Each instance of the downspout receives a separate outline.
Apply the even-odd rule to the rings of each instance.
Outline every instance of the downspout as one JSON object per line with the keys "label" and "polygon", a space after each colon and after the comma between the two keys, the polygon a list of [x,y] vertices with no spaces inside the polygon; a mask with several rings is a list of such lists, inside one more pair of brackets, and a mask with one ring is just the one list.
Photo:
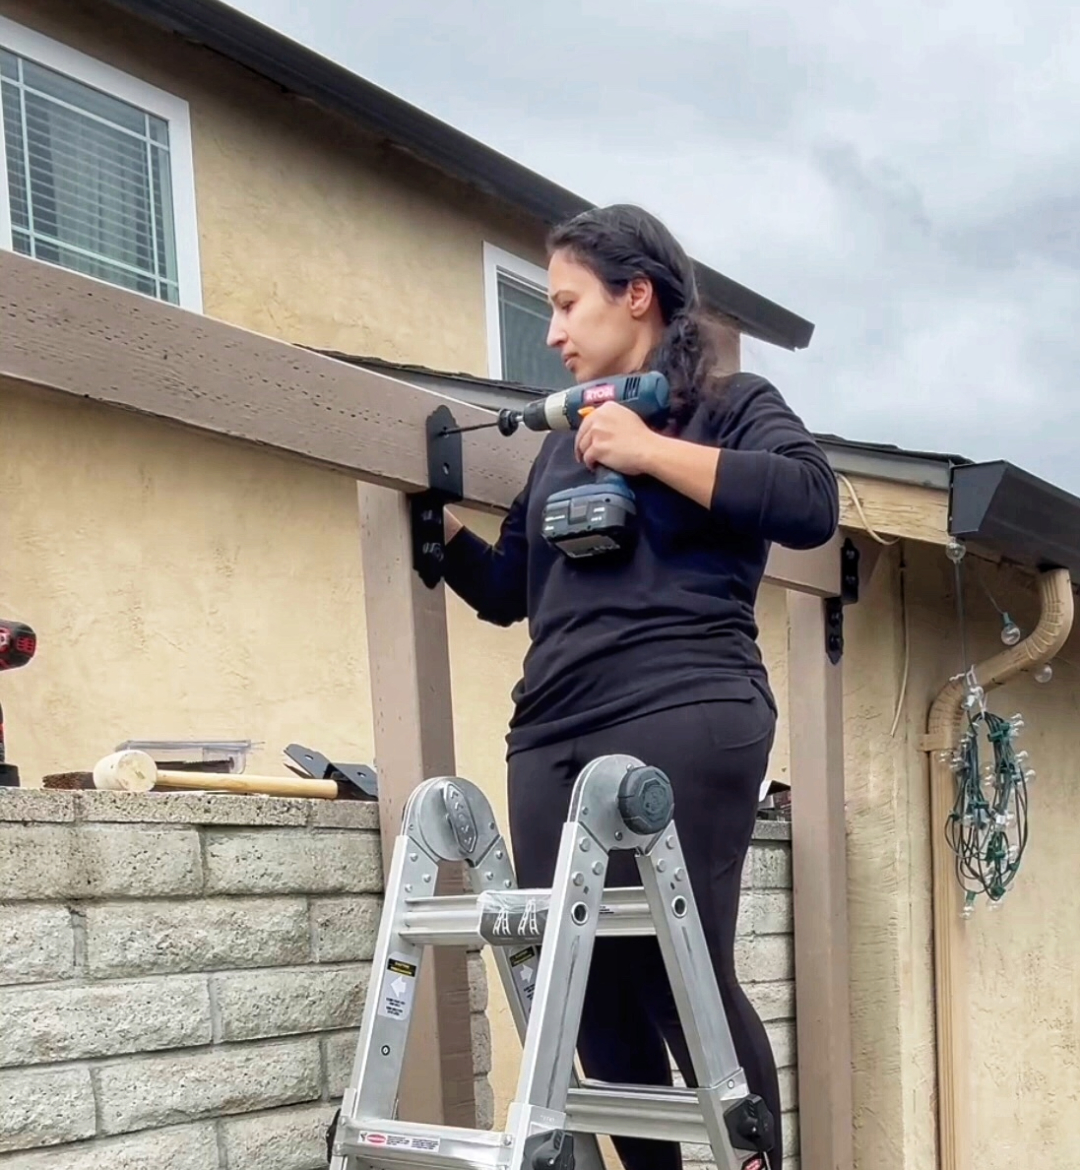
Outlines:
{"label": "downspout", "polygon": [[[955,780],[949,760],[965,725],[966,678],[951,679],[930,705],[923,749],[929,756],[932,853],[933,940],[934,952],[939,1170],[972,1170],[971,1093],[966,1075],[970,1061],[967,1033],[966,1004],[968,991],[965,941],[955,876],[955,860],[945,836],[945,827],[955,804]],[[1039,574],[1040,612],[1038,623],[1027,638],[973,668],[976,682],[988,693],[1025,670],[1031,670],[1051,660],[1063,647],[1070,634],[1074,615],[1074,599],[1069,571],[1058,568]]]}

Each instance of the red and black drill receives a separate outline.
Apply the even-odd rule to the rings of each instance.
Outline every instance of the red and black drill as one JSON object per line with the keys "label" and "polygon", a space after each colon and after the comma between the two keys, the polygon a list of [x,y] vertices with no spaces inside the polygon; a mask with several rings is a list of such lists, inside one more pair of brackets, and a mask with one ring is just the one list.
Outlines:
{"label": "red and black drill", "polygon": [[[24,623],[12,620],[0,619],[0,672],[25,666],[34,656],[37,648],[37,637],[33,629]],[[19,783],[19,775],[17,766],[6,762],[3,712],[0,706],[0,786],[18,787]]]}

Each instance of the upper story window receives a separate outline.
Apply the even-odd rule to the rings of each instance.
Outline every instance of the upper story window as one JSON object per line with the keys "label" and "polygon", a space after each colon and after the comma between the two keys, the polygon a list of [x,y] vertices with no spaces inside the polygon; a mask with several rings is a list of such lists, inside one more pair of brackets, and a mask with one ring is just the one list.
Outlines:
{"label": "upper story window", "polygon": [[0,17],[0,94],[3,116],[0,126],[0,246],[197,312],[202,310],[189,117],[187,103],[66,46]]}
{"label": "upper story window", "polygon": [[571,384],[573,380],[557,353],[545,343],[552,313],[547,298],[547,277],[544,270],[494,246],[484,244],[485,284],[489,357],[489,376],[539,389],[561,389]]}

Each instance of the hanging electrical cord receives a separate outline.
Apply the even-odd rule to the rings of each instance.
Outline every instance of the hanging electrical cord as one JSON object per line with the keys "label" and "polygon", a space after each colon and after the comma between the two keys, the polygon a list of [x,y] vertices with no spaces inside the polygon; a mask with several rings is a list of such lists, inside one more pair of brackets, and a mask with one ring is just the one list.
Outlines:
{"label": "hanging electrical cord", "polygon": [[[1007,720],[989,711],[980,701],[969,714],[969,725],[951,760],[956,781],[956,800],[944,832],[956,859],[956,878],[966,893],[962,916],[971,917],[979,894],[989,899],[991,909],[997,907],[1015,881],[1028,841],[1028,785],[1034,778],[1034,771],[1024,767],[1028,753],[1015,751],[1014,740],[1025,724],[1019,714]],[[982,732],[988,742],[990,757],[984,765],[980,763]],[[970,693],[981,694],[977,686]]]}
{"label": "hanging electrical cord", "polygon": [[[951,542],[946,551],[954,567],[958,624],[966,692],[964,702],[968,725],[954,752],[946,756],[956,780],[955,800],[943,832],[954,854],[956,878],[965,893],[962,917],[971,918],[980,894],[987,898],[991,909],[997,908],[1012,886],[1021,864],[1028,842],[1028,788],[1036,773],[1026,766],[1029,753],[1015,750],[1015,740],[1025,725],[1019,713],[1006,719],[988,710],[983,689],[969,664],[962,566],[966,551],[960,542]],[[979,580],[1003,622],[1001,641],[1008,646],[1018,644],[1022,633]],[[981,764],[980,744],[985,740],[989,758]]]}

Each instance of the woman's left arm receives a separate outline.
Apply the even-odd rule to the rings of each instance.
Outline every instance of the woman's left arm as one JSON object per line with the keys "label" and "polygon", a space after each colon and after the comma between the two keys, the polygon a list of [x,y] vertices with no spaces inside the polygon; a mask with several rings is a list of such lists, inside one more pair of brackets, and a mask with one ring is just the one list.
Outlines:
{"label": "woman's left arm", "polygon": [[725,411],[724,444],[696,442],[653,432],[630,410],[607,403],[587,418],[579,433],[578,450],[587,465],[601,464],[626,474],[647,474],[707,508],[731,530],[795,549],[810,549],[824,544],[833,536],[839,521],[839,496],[836,478],[822,450],[777,390],[764,379],[735,380]]}

